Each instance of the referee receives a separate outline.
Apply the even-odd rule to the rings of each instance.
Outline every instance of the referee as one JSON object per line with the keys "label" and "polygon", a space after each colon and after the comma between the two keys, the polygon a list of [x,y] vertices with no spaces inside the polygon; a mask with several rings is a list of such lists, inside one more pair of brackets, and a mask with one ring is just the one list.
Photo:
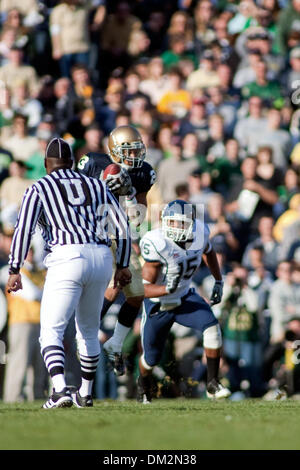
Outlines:
{"label": "referee", "polygon": [[[122,288],[131,281],[131,274],[128,268],[130,256],[131,244],[127,219],[118,202],[101,181],[78,173],[72,170],[72,154],[69,144],[62,139],[55,138],[48,144],[45,155],[46,176],[40,179],[27,189],[24,195],[13,237],[9,262],[10,267],[7,285],[8,292],[15,292],[22,288],[22,281],[20,271],[29,250],[31,238],[38,224],[49,252],[44,261],[45,265],[48,269],[41,304],[41,323],[40,342],[42,355],[53,383],[53,393],[43,407],[52,408],[75,405],[79,407],[92,406],[92,387],[100,353],[98,334],[100,320],[99,316],[102,306],[105,291],[112,275],[112,257],[110,247],[109,228],[117,242],[117,268],[114,278],[115,286]],[[66,327],[75,310],[76,336],[81,367],[82,382],[78,391],[72,395],[66,386],[64,372],[64,353],[63,338]]]}

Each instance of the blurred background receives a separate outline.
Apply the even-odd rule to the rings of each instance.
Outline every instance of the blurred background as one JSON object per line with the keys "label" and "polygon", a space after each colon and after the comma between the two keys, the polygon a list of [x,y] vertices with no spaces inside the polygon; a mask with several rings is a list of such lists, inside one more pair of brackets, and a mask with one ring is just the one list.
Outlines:
{"label": "blurred background", "polygon": [[[146,160],[157,170],[157,182],[148,194],[149,204],[164,204],[177,197],[205,207],[205,216],[225,279],[223,302],[213,308],[222,326],[224,342],[221,370],[222,379],[231,389],[235,400],[257,397],[272,399],[287,396],[298,397],[300,392],[300,182],[300,0],[192,0],[70,1],[0,0],[0,363],[0,399],[6,402],[40,399],[47,395],[49,383],[39,350],[39,309],[45,275],[41,236],[37,233],[22,272],[24,288],[15,295],[6,296],[5,289],[8,273],[7,263],[13,229],[24,190],[44,174],[44,150],[53,136],[61,136],[69,142],[77,160],[88,151],[106,152],[107,135],[118,125],[131,124],[139,129],[147,148]],[[201,338],[195,331],[177,326],[172,328],[162,363],[154,370],[160,397],[204,398],[206,369]],[[104,357],[99,365],[94,390],[95,399],[134,399],[138,359],[141,349],[138,318],[124,345],[128,374],[117,379],[107,367]],[[71,321],[65,338],[67,383],[76,386],[81,378],[74,338],[74,326]],[[214,282],[204,265],[195,274],[192,285],[208,299]],[[103,343],[111,335],[122,296],[118,303],[112,306],[101,327],[98,340]]]}

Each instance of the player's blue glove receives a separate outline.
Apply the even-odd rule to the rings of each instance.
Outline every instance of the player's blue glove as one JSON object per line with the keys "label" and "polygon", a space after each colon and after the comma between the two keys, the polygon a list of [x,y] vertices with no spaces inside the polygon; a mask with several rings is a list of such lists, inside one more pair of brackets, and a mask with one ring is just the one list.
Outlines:
{"label": "player's blue glove", "polygon": [[221,302],[222,297],[223,293],[223,288],[224,282],[220,280],[216,280],[214,285],[212,293],[210,300],[210,305],[212,306]]}
{"label": "player's blue glove", "polygon": [[116,193],[119,195],[125,195],[131,192],[132,190],[132,184],[130,176],[128,172],[125,168],[121,168],[121,172],[115,175],[108,175],[105,181],[107,186],[111,192]]}

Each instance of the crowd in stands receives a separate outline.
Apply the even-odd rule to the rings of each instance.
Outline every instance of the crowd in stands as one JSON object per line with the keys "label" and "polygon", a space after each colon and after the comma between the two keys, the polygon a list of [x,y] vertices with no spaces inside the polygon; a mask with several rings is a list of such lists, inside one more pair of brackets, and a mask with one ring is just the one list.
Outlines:
{"label": "crowd in stands", "polygon": [[[48,379],[38,352],[38,310],[44,273],[41,244],[38,236],[23,271],[28,287],[14,296],[4,297],[7,274],[7,258],[17,212],[25,189],[45,174],[44,154],[48,141],[56,135],[69,141],[77,160],[88,151],[106,152],[108,133],[118,125],[131,124],[139,129],[147,148],[147,160],[157,171],[157,182],[149,192],[149,203],[162,204],[179,197],[205,208],[204,214],[225,280],[223,301],[213,308],[222,326],[224,339],[222,373],[235,398],[271,396],[278,387],[291,397],[300,392],[300,176],[300,0],[111,0],[62,0],[0,0],[0,277],[1,287],[0,340],[7,344],[6,355],[0,358],[0,399],[7,401],[41,398]],[[163,363],[155,370],[162,396],[204,397],[205,369],[201,339],[191,330],[173,327]],[[107,369],[104,359],[100,365],[94,393],[97,398],[134,397],[138,355],[140,351],[139,318],[126,340],[127,376],[118,380]],[[209,298],[213,280],[204,265],[195,274],[193,284],[205,298]],[[102,342],[112,333],[118,305],[113,305],[98,337]],[[70,356],[70,381],[77,382],[75,361]],[[72,352],[72,330],[66,339]]]}

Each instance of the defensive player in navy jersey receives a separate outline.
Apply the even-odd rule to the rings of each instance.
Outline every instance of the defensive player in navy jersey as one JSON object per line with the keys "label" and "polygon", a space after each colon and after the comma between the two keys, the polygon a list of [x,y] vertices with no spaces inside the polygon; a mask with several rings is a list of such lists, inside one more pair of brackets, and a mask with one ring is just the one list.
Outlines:
{"label": "defensive player in navy jersey", "polygon": [[[145,261],[143,268],[143,277],[145,289],[144,309],[142,323],[142,339],[143,353],[140,359],[140,375],[138,379],[138,401],[149,403],[152,397],[152,369],[161,359],[166,339],[174,322],[201,331],[203,335],[203,345],[207,362],[207,396],[217,398],[227,398],[231,392],[218,381],[219,364],[222,341],[220,326],[210,306],[220,302],[222,297],[223,283],[216,255],[209,239],[209,228],[203,221],[196,219],[195,209],[193,205],[181,200],[174,200],[167,205],[162,214],[162,226],[145,234],[140,243],[142,255]],[[191,278],[195,271],[200,265],[202,257],[206,263],[215,279],[215,283],[209,305],[191,286]]]}
{"label": "defensive player in navy jersey", "polygon": [[[104,172],[108,165],[116,163],[123,167],[120,175],[109,175],[105,180],[108,187],[115,195],[124,196],[128,205],[138,204],[147,207],[147,194],[156,179],[156,174],[150,164],[144,161],[146,154],[146,149],[139,132],[132,126],[120,126],[112,131],[108,139],[108,147],[109,155],[98,153],[89,153],[80,159],[77,166],[78,170],[88,176],[103,179]],[[123,358],[121,354],[123,343],[139,312],[144,298],[144,290],[141,266],[137,253],[133,247],[130,260],[130,270],[132,274],[132,282],[122,290],[126,299],[119,312],[118,318],[113,335],[104,345],[104,350],[117,375],[123,375],[125,371]],[[106,291],[104,304],[101,314],[102,319],[109,308],[116,299],[120,291],[112,286],[112,282]]]}

